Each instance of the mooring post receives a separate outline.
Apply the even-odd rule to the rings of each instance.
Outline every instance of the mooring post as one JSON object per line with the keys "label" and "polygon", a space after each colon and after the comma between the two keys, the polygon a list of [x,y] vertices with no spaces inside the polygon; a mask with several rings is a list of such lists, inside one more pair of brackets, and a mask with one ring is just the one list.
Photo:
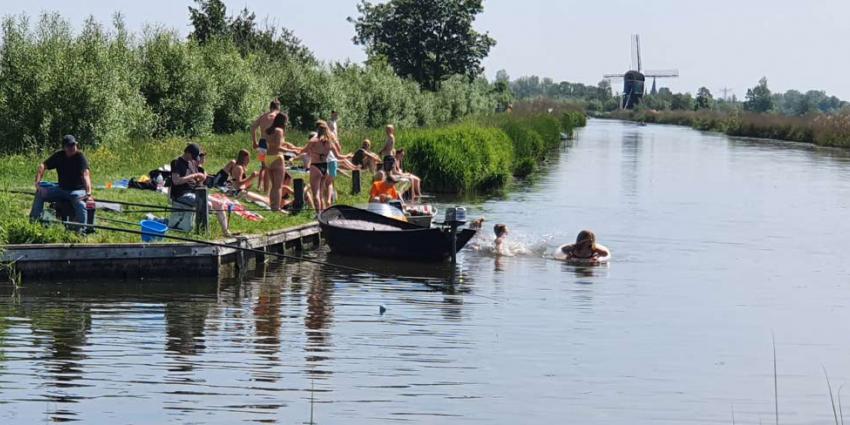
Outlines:
{"label": "mooring post", "polygon": [[451,262],[454,266],[457,262],[456,258],[457,254],[457,238],[458,222],[452,222],[451,225]]}
{"label": "mooring post", "polygon": [[303,178],[295,178],[293,181],[294,199],[291,210],[292,212],[297,213],[301,211],[304,207],[304,182]]}
{"label": "mooring post", "polygon": [[355,195],[359,194],[361,191],[361,171],[359,170],[353,170],[352,173],[352,194]]}
{"label": "mooring post", "polygon": [[209,219],[208,215],[209,211],[208,204],[208,195],[206,187],[195,188],[194,192],[196,196],[195,214],[195,223],[196,233],[207,233],[209,229]]}

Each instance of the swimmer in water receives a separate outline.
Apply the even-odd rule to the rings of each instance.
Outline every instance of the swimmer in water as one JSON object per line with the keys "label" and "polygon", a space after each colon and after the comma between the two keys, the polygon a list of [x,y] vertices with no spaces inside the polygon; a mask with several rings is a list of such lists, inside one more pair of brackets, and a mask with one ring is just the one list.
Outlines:
{"label": "swimmer in water", "polygon": [[593,262],[605,259],[610,256],[610,251],[602,245],[597,243],[595,234],[589,230],[582,230],[577,236],[575,244],[561,246],[556,254],[556,257],[568,261],[586,261]]}
{"label": "swimmer in water", "polygon": [[496,238],[494,244],[494,253],[497,255],[510,255],[506,242],[507,237],[508,233],[508,227],[504,224],[496,224],[494,227],[494,231]]}

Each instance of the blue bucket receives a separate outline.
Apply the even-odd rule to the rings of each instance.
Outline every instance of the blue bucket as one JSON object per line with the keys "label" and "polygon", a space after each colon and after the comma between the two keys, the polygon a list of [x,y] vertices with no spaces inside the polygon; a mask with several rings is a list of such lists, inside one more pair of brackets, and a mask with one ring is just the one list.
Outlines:
{"label": "blue bucket", "polygon": [[150,220],[142,220],[140,224],[142,231],[142,242],[148,243],[149,242],[154,242],[162,239],[162,238],[166,233],[168,229],[167,225],[156,221]]}

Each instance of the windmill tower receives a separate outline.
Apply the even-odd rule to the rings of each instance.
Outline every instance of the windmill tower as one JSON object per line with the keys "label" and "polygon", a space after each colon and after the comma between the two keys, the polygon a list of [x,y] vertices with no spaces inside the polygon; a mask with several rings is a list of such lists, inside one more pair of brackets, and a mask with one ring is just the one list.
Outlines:
{"label": "windmill tower", "polygon": [[640,48],[640,40],[638,34],[632,35],[631,50],[632,69],[623,74],[606,74],[602,77],[609,80],[618,79],[624,79],[623,92],[623,98],[621,102],[621,108],[626,109],[633,109],[641,100],[645,92],[645,83],[647,78],[652,78],[653,82],[652,86],[654,92],[656,87],[656,79],[661,78],[677,78],[679,74],[678,70],[673,69],[667,70],[643,71],[643,67]]}

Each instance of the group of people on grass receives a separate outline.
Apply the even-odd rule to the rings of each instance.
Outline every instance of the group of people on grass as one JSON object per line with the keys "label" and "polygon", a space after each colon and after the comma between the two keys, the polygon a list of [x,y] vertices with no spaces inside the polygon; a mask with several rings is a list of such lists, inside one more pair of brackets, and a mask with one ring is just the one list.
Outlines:
{"label": "group of people on grass", "polygon": [[[207,186],[224,187],[227,194],[269,207],[273,211],[284,211],[294,200],[294,180],[289,171],[294,162],[301,162],[308,177],[305,199],[318,213],[335,203],[336,195],[334,179],[339,173],[354,170],[368,170],[377,176],[373,185],[392,185],[404,178],[411,182],[410,194],[415,199],[421,196],[421,178],[403,171],[404,151],[396,148],[394,125],[386,125],[387,141],[378,153],[371,152],[371,140],[364,140],[360,148],[350,154],[344,154],[339,140],[338,113],[333,110],[329,121],[319,120],[304,146],[297,146],[287,140],[288,115],[281,111],[281,103],[276,99],[270,102],[268,111],[260,115],[251,126],[251,142],[260,163],[259,171],[250,172],[251,153],[244,148],[214,176],[208,175],[203,168],[207,155],[198,144],[190,143],[170,165],[169,193],[172,203],[184,210],[195,206],[195,187]],[[34,220],[41,217],[45,202],[64,202],[73,205],[75,222],[84,223],[87,217],[86,202],[93,202],[89,163],[72,135],[63,138],[63,150],[55,153],[40,165],[36,176],[36,194],[30,216]],[[53,169],[58,171],[59,184],[55,186],[41,183],[45,171]],[[218,214],[225,234],[227,234],[226,216]],[[211,205],[216,212],[222,211],[221,205]],[[392,199],[400,199],[400,194],[394,193]],[[381,202],[381,196],[369,199]]]}
{"label": "group of people on grass", "polygon": [[[208,175],[203,167],[207,154],[195,143],[188,144],[181,155],[170,163],[170,198],[174,206],[185,211],[194,208],[196,204],[195,188],[205,186],[223,187],[228,195],[267,206],[273,211],[282,211],[291,204],[294,192],[292,175],[288,172],[288,164],[300,160],[309,175],[309,189],[305,194],[306,199],[318,213],[333,204],[335,197],[334,177],[342,170],[367,170],[375,174],[369,195],[370,202],[385,203],[402,199],[396,185],[402,179],[409,180],[411,196],[415,199],[421,196],[421,178],[403,170],[405,149],[396,149],[395,128],[391,124],[386,126],[386,141],[378,153],[372,152],[372,142],[367,139],[362,141],[361,147],[351,154],[343,154],[338,135],[338,115],[334,110],[329,121],[317,120],[315,130],[310,133],[306,145],[300,148],[286,140],[288,117],[281,109],[281,103],[276,99],[270,102],[268,112],[261,114],[251,126],[252,145],[260,162],[260,170],[248,172],[251,156],[250,151],[243,149],[214,176]],[[72,134],[63,137],[63,149],[56,152],[38,166],[35,181],[36,192],[30,215],[31,220],[41,219],[45,202],[64,202],[72,206],[74,223],[86,223],[89,214],[87,206],[94,203],[89,163]],[[568,260],[594,260],[610,256],[608,249],[597,243],[594,233],[585,229],[577,235],[576,244],[562,245],[554,256]],[[494,228],[495,237],[494,252],[500,255],[509,253],[506,242],[508,227],[498,223]],[[169,228],[191,228],[190,214],[172,214],[168,221]],[[225,206],[214,200],[210,206],[216,214],[225,235],[229,234]],[[58,184],[42,183],[45,171],[57,169]],[[473,228],[481,229],[483,218],[471,223]],[[249,191],[255,184],[261,193]],[[190,223],[181,223],[185,219]]]}

